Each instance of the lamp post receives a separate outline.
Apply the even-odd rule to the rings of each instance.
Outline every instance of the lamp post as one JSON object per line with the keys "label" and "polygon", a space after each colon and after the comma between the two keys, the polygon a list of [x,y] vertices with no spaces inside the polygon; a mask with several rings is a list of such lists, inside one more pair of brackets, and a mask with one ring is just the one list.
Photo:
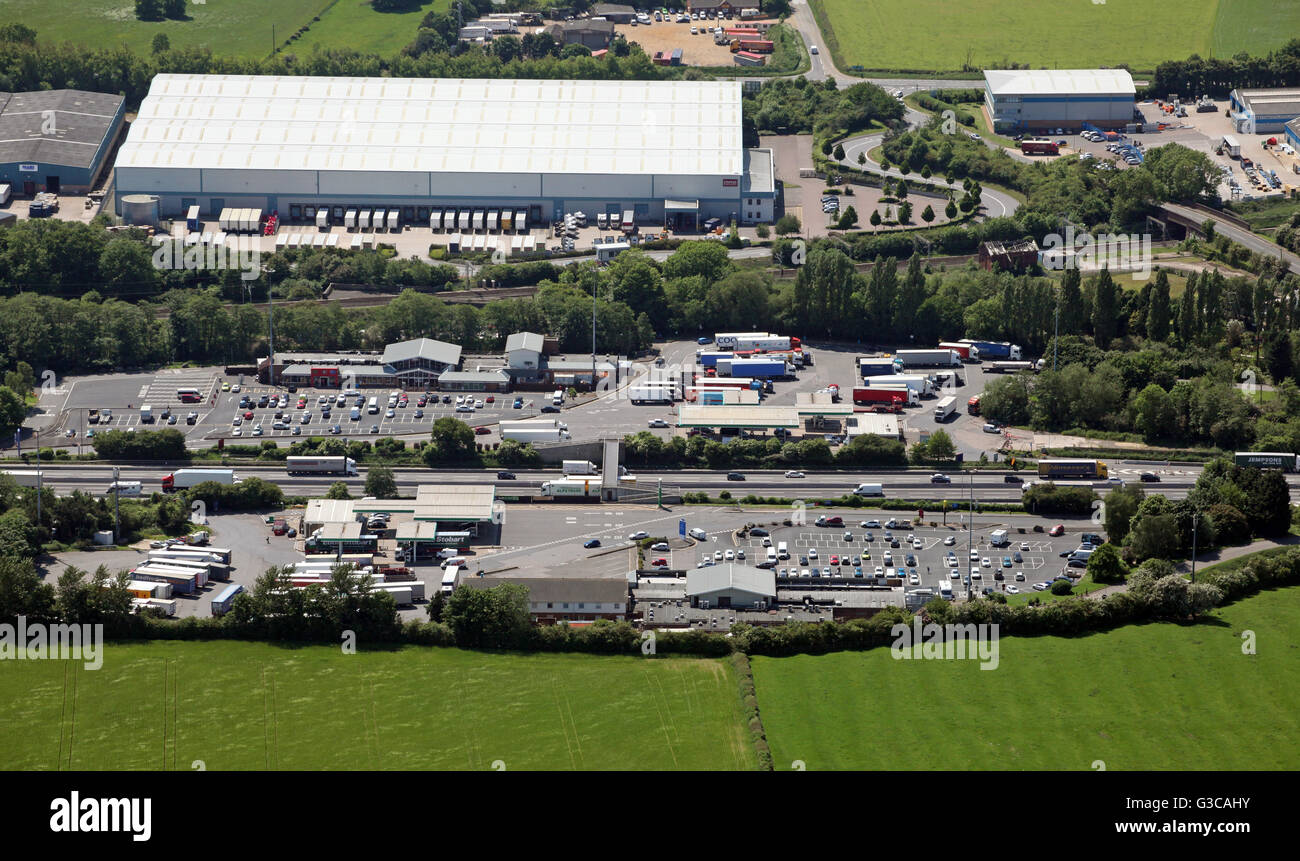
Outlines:
{"label": "lamp post", "polygon": [[1191,583],[1195,584],[1195,572],[1197,548],[1197,537],[1199,516],[1199,512],[1194,512],[1193,517],[1193,540],[1191,564]]}

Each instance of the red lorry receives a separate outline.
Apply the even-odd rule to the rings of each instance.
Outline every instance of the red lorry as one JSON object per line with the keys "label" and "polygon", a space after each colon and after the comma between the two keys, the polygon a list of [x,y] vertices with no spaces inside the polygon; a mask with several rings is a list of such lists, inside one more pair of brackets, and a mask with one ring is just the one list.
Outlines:
{"label": "red lorry", "polygon": [[879,404],[888,405],[905,405],[907,401],[906,393],[898,389],[854,387],[853,392],[853,401],[856,406],[871,406]]}

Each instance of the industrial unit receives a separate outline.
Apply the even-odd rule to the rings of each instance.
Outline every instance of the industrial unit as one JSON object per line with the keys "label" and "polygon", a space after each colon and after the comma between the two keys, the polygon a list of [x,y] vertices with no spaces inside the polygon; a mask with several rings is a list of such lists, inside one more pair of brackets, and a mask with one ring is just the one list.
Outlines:
{"label": "industrial unit", "polygon": [[1300,117],[1300,88],[1242,89],[1233,89],[1230,94],[1230,114],[1237,132],[1247,134],[1284,132],[1286,124]]}
{"label": "industrial unit", "polygon": [[529,223],[560,220],[566,211],[615,214],[633,212],[638,223],[663,221],[666,201],[673,201],[678,225],[706,217],[743,220],[743,212],[761,209],[741,200],[775,196],[768,181],[748,182],[745,166],[765,177],[772,173],[770,150],[745,151],[742,134],[741,84],[727,81],[605,81],[355,78],[161,74],[156,76],[115,162],[118,198],[132,194],[157,195],[160,216],[182,215],[191,205],[210,215],[231,207],[249,207],[290,219],[326,207],[331,215],[360,207],[395,209],[402,224],[425,224],[438,208],[495,208],[527,213]]}
{"label": "industrial unit", "polygon": [[1122,69],[1098,69],[1092,70],[985,70],[985,108],[996,131],[1061,129],[1073,132],[1080,130],[1086,122],[1105,129],[1121,128],[1134,121],[1136,89],[1129,71]]}
{"label": "industrial unit", "polygon": [[51,90],[35,92],[0,93],[0,185],[9,185],[13,193],[31,197],[40,192],[61,193],[84,193],[91,190],[123,123],[125,101],[123,96],[75,90]]}

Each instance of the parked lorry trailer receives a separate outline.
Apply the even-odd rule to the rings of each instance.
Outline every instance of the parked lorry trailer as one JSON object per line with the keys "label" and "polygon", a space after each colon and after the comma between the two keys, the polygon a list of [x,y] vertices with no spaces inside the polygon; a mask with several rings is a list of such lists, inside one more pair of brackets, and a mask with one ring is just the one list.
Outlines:
{"label": "parked lorry trailer", "polygon": [[962,363],[961,357],[951,349],[934,349],[930,350],[899,350],[895,356],[901,363],[904,369],[928,367],[960,367]]}
{"label": "parked lorry trailer", "polygon": [[936,421],[942,423],[957,415],[956,396],[947,396],[939,401],[934,410],[934,417]]}
{"label": "parked lorry trailer", "polygon": [[540,495],[549,497],[580,498],[591,498],[600,496],[602,483],[600,479],[592,478],[567,478],[548,481],[541,484]]}
{"label": "parked lorry trailer", "polygon": [[1300,471],[1300,456],[1294,453],[1264,452],[1235,452],[1234,457],[1234,462],[1237,466],[1264,469],[1279,469],[1285,472],[1293,472]]}
{"label": "parked lorry trailer", "polygon": [[857,361],[860,377],[880,376],[898,373],[898,367],[892,355],[885,357],[859,357]]}
{"label": "parked lorry trailer", "polygon": [[344,456],[291,456],[286,459],[286,469],[289,475],[314,474],[322,474],[346,476],[357,476],[358,472],[355,460]]}
{"label": "parked lorry trailer", "polygon": [[937,346],[942,349],[950,349],[957,353],[963,361],[973,362],[979,360],[980,356],[979,350],[975,345],[958,342],[942,342]]}
{"label": "parked lorry trailer", "polygon": [[676,386],[673,382],[663,381],[665,382],[634,383],[628,386],[628,398],[634,405],[649,404],[670,404],[676,400]]}
{"label": "parked lorry trailer", "polygon": [[699,351],[696,358],[703,367],[716,367],[718,360],[729,360],[734,358],[734,354],[729,351]]}
{"label": "parked lorry trailer", "polygon": [[525,444],[532,443],[559,442],[571,439],[570,433],[566,430],[555,428],[542,428],[510,428],[501,430],[502,439],[511,439]]}
{"label": "parked lorry trailer", "polygon": [[131,573],[132,580],[137,580],[169,583],[176,594],[193,594],[198,588],[199,573],[192,570],[185,570],[159,565],[155,563],[146,563],[135,568]]}
{"label": "parked lorry trailer", "polygon": [[996,342],[968,339],[959,339],[959,343],[970,344],[978,348],[979,358],[984,361],[998,359],[1020,360],[1022,356],[1021,346],[1005,342]]}
{"label": "parked lorry trailer", "polygon": [[720,376],[739,376],[757,379],[778,379],[790,376],[790,370],[785,361],[781,359],[753,358],[751,359],[740,359],[722,360],[717,363],[717,371]]}
{"label": "parked lorry trailer", "polygon": [[1059,146],[1054,140],[1046,139],[1025,139],[1020,142],[1020,148],[1023,154],[1042,154],[1059,155]]}
{"label": "parked lorry trailer", "polygon": [[769,333],[751,332],[749,333],[716,333],[714,339],[717,350],[746,351],[762,350],[767,351],[801,349],[801,340],[797,337],[780,336]]}
{"label": "parked lorry trailer", "polygon": [[868,388],[904,386],[915,391],[919,397],[927,397],[933,395],[933,383],[926,375],[898,374],[864,378],[864,386]]}
{"label": "parked lorry trailer", "polygon": [[223,615],[231,609],[235,597],[244,591],[244,587],[240,584],[231,584],[220,593],[213,598],[211,604],[211,612],[213,616],[218,616]]}
{"label": "parked lorry trailer", "polygon": [[1031,371],[1036,369],[1036,363],[1032,361],[994,361],[985,365],[984,369],[986,373],[1017,373],[1021,371]]}
{"label": "parked lorry trailer", "polygon": [[165,616],[174,616],[176,612],[177,602],[173,599],[145,598],[132,598],[131,603],[132,611],[137,613],[146,610],[161,610]]}
{"label": "parked lorry trailer", "polygon": [[207,468],[187,468],[175,470],[172,474],[163,476],[161,480],[162,491],[169,492],[190,488],[205,482],[214,482],[225,485],[232,485],[238,482],[233,469]]}
{"label": "parked lorry trailer", "polygon": [[909,405],[913,398],[913,390],[905,387],[855,387],[852,392],[853,403],[857,406],[874,406],[880,404],[891,405],[889,404]]}

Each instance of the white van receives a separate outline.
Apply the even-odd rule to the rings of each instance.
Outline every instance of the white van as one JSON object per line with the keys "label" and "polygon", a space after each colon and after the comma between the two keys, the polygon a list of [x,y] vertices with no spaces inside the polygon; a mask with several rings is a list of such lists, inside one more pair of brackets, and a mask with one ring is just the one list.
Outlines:
{"label": "white van", "polygon": [[782,560],[786,560],[790,558],[788,547],[788,542],[782,541],[778,543],[777,551],[778,557]]}
{"label": "white van", "polygon": [[865,496],[884,497],[883,485],[876,483],[862,483],[857,486],[854,491],[854,495]]}
{"label": "white van", "polygon": [[1010,542],[1008,535],[1008,531],[1004,529],[994,530],[990,535],[990,544],[995,547],[1009,546]]}
{"label": "white van", "polygon": [[775,565],[778,560],[777,551],[773,548],[767,547],[766,559],[768,563]]}
{"label": "white van", "polygon": [[367,412],[370,414],[377,414],[379,410],[377,399],[375,396],[368,399]]}
{"label": "white van", "polygon": [[553,405],[558,406],[562,405],[564,398],[564,394],[563,390],[556,390],[552,396],[552,401]]}

